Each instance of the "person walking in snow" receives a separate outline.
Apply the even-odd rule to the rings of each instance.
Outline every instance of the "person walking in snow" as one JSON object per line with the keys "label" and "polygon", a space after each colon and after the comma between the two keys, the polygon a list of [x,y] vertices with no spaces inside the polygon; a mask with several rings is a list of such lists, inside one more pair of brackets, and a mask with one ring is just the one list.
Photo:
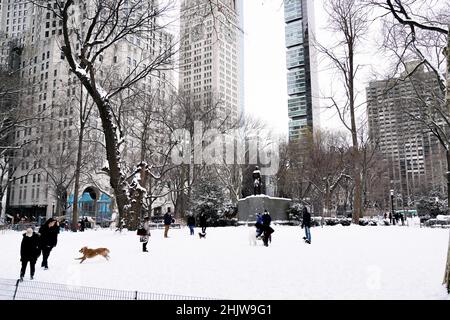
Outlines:
{"label": "person walking in snow", "polygon": [[170,227],[170,226],[174,221],[174,220],[171,214],[171,209],[172,208],[168,207],[168,210],[164,216],[164,229],[165,227],[164,233],[164,237],[167,238],[168,238],[168,231]]}
{"label": "person walking in snow", "polygon": [[311,223],[311,216],[306,207],[306,205],[303,209],[303,214],[302,223],[301,227],[305,229],[305,237],[303,237],[306,243],[310,244],[311,242],[311,235],[310,231]]}
{"label": "person walking in snow", "polygon": [[84,232],[85,228],[85,220],[82,218],[79,224],[80,224],[80,232]]}
{"label": "person walking in snow", "polygon": [[204,212],[200,214],[200,226],[202,230],[202,234],[205,234],[206,232],[207,224],[207,220],[206,215]]}
{"label": "person walking in snow", "polygon": [[275,231],[270,226],[272,220],[270,215],[268,211],[266,209],[264,213],[262,216],[262,220],[263,238],[264,246],[268,247],[269,239],[271,243],[271,234]]}
{"label": "person walking in snow", "polygon": [[52,249],[57,246],[57,239],[59,231],[59,225],[57,221],[53,218],[49,218],[39,229],[40,237],[40,249],[41,247],[43,257],[41,265],[44,269],[48,270],[48,258]]}
{"label": "person walking in snow", "polygon": [[23,235],[20,251],[21,261],[20,281],[22,281],[25,274],[28,262],[30,263],[30,279],[33,280],[35,272],[35,265],[36,261],[40,254],[40,248],[39,235],[34,232],[32,228],[27,228],[26,232]]}
{"label": "person walking in snow", "polygon": [[196,223],[194,215],[191,213],[190,213],[187,219],[187,224],[190,230],[190,235],[194,235],[195,221]]}
{"label": "person walking in snow", "polygon": [[146,234],[141,236],[140,240],[142,243],[143,247],[143,252],[148,252],[147,247],[150,235],[151,235],[150,231],[150,227],[149,218],[147,215],[144,219],[143,228],[146,232]]}
{"label": "person walking in snow", "polygon": [[256,216],[256,221],[255,226],[257,230],[256,231],[256,236],[257,238],[260,237],[263,232],[263,219],[261,213],[257,213]]}

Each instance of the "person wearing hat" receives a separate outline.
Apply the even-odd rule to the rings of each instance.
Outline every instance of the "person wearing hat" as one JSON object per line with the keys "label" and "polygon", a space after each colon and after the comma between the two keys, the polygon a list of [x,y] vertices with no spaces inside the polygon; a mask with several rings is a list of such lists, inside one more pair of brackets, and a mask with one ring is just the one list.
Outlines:
{"label": "person wearing hat", "polygon": [[30,279],[32,280],[34,276],[35,270],[35,265],[36,261],[40,254],[40,246],[39,235],[34,232],[32,228],[27,228],[26,232],[23,235],[23,239],[22,239],[20,252],[22,265],[20,275],[20,281],[22,281],[25,274],[28,262],[30,263]]}

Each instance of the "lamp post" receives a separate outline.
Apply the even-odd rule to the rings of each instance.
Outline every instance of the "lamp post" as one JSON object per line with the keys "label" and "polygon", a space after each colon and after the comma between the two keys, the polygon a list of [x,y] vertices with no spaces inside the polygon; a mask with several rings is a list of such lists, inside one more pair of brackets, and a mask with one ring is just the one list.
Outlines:
{"label": "lamp post", "polygon": [[55,210],[55,203],[53,200],[52,205],[52,216],[54,216]]}
{"label": "lamp post", "polygon": [[395,225],[394,208],[394,191],[392,188],[390,191],[391,202],[391,206],[390,223],[391,223]]}

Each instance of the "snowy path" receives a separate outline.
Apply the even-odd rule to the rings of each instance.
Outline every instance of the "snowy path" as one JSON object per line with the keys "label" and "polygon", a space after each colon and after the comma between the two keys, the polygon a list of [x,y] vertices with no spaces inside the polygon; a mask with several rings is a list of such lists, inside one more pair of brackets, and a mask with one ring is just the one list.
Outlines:
{"label": "snowy path", "polygon": [[[274,226],[273,243],[266,249],[259,240],[257,248],[248,245],[248,231],[247,227],[207,228],[207,240],[190,235],[187,228],[170,230],[168,239],[163,239],[163,230],[153,230],[148,253],[143,253],[138,238],[134,233],[120,234],[108,230],[79,233],[61,233],[49,259],[49,270],[45,271],[37,267],[35,280],[76,285],[226,299],[448,299],[445,288],[441,284],[444,271],[449,230],[399,227],[345,227],[337,226],[312,229],[312,246],[302,242],[303,231],[298,227]],[[1,268],[0,278],[16,279],[20,268],[19,257],[21,233],[11,231],[0,235]],[[109,262],[100,257],[87,260],[82,264],[73,259],[81,255],[77,252],[82,246],[110,248],[111,258]],[[30,275],[27,269],[26,279]]]}

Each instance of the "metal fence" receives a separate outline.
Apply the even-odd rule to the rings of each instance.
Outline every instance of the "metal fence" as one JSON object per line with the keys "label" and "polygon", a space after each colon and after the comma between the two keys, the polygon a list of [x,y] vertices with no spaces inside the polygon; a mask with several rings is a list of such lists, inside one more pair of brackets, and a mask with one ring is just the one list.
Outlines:
{"label": "metal fence", "polygon": [[62,284],[38,282],[33,280],[25,280],[21,282],[19,280],[5,279],[0,279],[0,300],[217,300],[209,298],[157,293],[134,291],[130,291],[110,289],[67,285]]}

